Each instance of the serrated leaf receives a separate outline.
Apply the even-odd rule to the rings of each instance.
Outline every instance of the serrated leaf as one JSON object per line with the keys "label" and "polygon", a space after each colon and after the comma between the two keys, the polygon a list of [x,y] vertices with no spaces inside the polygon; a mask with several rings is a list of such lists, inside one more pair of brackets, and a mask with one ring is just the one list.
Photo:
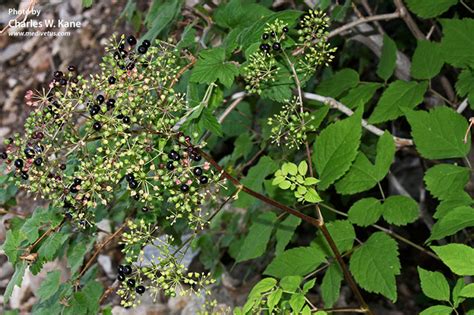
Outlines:
{"label": "serrated leaf", "polygon": [[323,301],[326,308],[331,308],[337,301],[339,297],[340,291],[341,281],[343,280],[343,276],[342,272],[340,268],[337,264],[331,264],[325,273],[320,287]]}
{"label": "serrated leaf", "polygon": [[463,193],[465,185],[468,183],[470,175],[470,169],[450,164],[438,164],[431,168],[425,173],[424,180],[427,188],[433,196],[441,200],[450,199]]}
{"label": "serrated leaf", "polygon": [[456,243],[452,243],[447,245],[441,246],[430,246],[433,250],[446,265],[450,268],[452,272],[458,275],[465,276],[470,276],[474,275],[474,248],[468,246],[463,244]]}
{"label": "serrated leaf", "polygon": [[267,304],[269,309],[269,313],[271,314],[274,308],[279,302],[281,298],[283,293],[282,289],[278,288],[270,294],[268,296],[267,300]]}
{"label": "serrated leaf", "polygon": [[383,217],[388,223],[400,226],[416,221],[419,216],[419,208],[417,202],[411,198],[406,196],[399,195],[395,195],[387,198],[382,205],[383,209]]}
{"label": "serrated leaf", "polygon": [[341,194],[353,194],[367,190],[372,188],[385,177],[389,170],[395,155],[395,144],[392,136],[389,132],[385,132],[380,138],[377,144],[377,153],[375,165],[370,162],[364,153],[360,152],[346,175],[336,183],[336,190]]}
{"label": "serrated leaf", "polygon": [[372,82],[367,83],[361,83],[357,86],[353,88],[342,98],[341,97],[341,102],[351,109],[358,108],[359,106],[363,107],[366,104],[371,100],[375,93],[382,85],[380,83]]}
{"label": "serrated leaf", "polygon": [[422,80],[425,79],[430,79],[437,75],[440,71],[444,63],[444,60],[442,56],[440,44],[432,42],[425,40],[418,40],[417,47],[414,53],[412,60],[411,71],[411,75],[416,79]]}
{"label": "serrated leaf", "polygon": [[424,111],[411,111],[406,115],[412,129],[411,133],[414,139],[415,144],[418,151],[424,158],[431,159],[441,159],[463,157],[470,151],[470,140],[465,144],[463,140],[468,124],[464,117],[450,108],[445,106],[440,106],[433,109],[428,112]]}
{"label": "serrated leaf", "polygon": [[460,296],[472,298],[474,298],[474,283],[471,283],[467,285],[460,291]]}
{"label": "serrated leaf", "polygon": [[474,37],[470,35],[474,34],[474,19],[468,18],[462,19],[445,19],[441,20],[444,35],[441,43],[443,55],[445,61],[456,67],[465,67],[467,66],[474,67]]}
{"label": "serrated leaf", "polygon": [[349,118],[334,123],[325,128],[316,139],[314,146],[314,152],[312,156],[313,163],[314,163],[320,180],[319,187],[321,190],[325,190],[333,183],[348,171],[357,154],[357,150],[360,144],[361,130],[361,124],[362,110],[358,110]]}
{"label": "serrated leaf", "polygon": [[355,71],[351,69],[346,68],[339,71],[335,73],[335,74],[319,83],[316,89],[316,93],[326,96],[336,98],[345,91],[356,86],[359,82],[359,74]]}
{"label": "serrated leaf", "polygon": [[398,118],[403,115],[406,110],[414,108],[423,101],[424,94],[428,87],[428,82],[409,82],[398,80],[393,82],[392,82],[382,95],[368,121],[373,124],[380,123]]}
{"label": "serrated leaf", "polygon": [[317,203],[323,200],[321,198],[314,188],[309,188],[304,195],[304,199],[306,202],[313,203]]}
{"label": "serrated leaf", "polygon": [[191,82],[204,83],[210,84],[219,80],[225,87],[230,87],[234,81],[234,77],[238,75],[239,71],[237,66],[233,63],[226,61],[225,50],[224,48],[212,48],[201,52],[192,72],[190,79]]}
{"label": "serrated leaf", "polygon": [[268,265],[263,274],[281,278],[292,275],[298,275],[303,276],[315,270],[325,259],[323,253],[312,247],[297,247],[285,251],[274,258],[272,262]]}
{"label": "serrated leaf", "polygon": [[282,289],[288,292],[295,293],[299,287],[303,279],[301,276],[286,276],[280,280],[279,285]]}
{"label": "serrated leaf", "polygon": [[463,69],[459,75],[455,85],[456,91],[459,96],[464,97],[468,96],[468,100],[472,109],[473,105],[474,107],[474,71],[470,69]]}
{"label": "serrated leaf", "polygon": [[[347,220],[337,220],[329,222],[325,225],[328,231],[336,245],[336,246],[341,253],[345,252],[352,249],[355,238],[355,231],[351,223]],[[317,238],[310,244],[316,248],[317,248],[318,252],[322,252],[328,257],[332,257],[334,255],[329,245],[325,239],[322,233],[318,233]]]}
{"label": "serrated leaf", "polygon": [[60,283],[61,271],[52,271],[48,273],[46,277],[41,284],[36,294],[40,299],[45,300],[46,300],[52,296],[58,291]]}
{"label": "serrated leaf", "polygon": [[169,1],[154,1],[152,7],[149,11],[145,19],[148,26],[148,30],[142,37],[142,39],[147,39],[153,42],[157,38],[160,33],[165,30],[178,15],[179,11],[180,12],[182,1],[173,0]]}
{"label": "serrated leaf", "polygon": [[244,242],[241,248],[238,256],[236,260],[237,263],[247,260],[256,258],[262,255],[265,251],[273,229],[277,217],[274,212],[265,212],[257,216],[250,227],[248,235],[245,237]]}
{"label": "serrated leaf", "polygon": [[435,213],[433,217],[437,219],[440,219],[450,212],[453,209],[463,206],[470,206],[472,205],[474,201],[470,196],[468,193],[465,192],[461,194],[452,199],[442,201],[438,206]]}
{"label": "serrated leaf", "polygon": [[452,210],[435,223],[432,228],[431,235],[427,242],[444,238],[444,237],[452,235],[466,228],[474,226],[474,209],[470,207],[463,206]]}
{"label": "serrated leaf", "polygon": [[300,294],[293,294],[290,299],[289,302],[290,305],[292,310],[293,310],[294,314],[299,314],[305,303],[305,298],[303,294],[299,293]]}
{"label": "serrated leaf", "polygon": [[250,1],[242,0],[231,0],[227,4],[218,6],[215,12],[214,17],[216,24],[222,27],[233,29],[239,26],[248,26],[254,21],[269,15],[273,12],[262,5]]}
{"label": "serrated leaf", "polygon": [[422,291],[426,296],[439,301],[443,301],[450,302],[450,288],[448,283],[446,279],[442,273],[438,272],[433,272],[425,270],[418,266],[418,271],[420,279]]}
{"label": "serrated leaf", "polygon": [[448,315],[452,313],[452,308],[448,306],[442,305],[434,305],[436,306],[432,306],[422,311],[419,315]]}
{"label": "serrated leaf", "polygon": [[383,208],[381,202],[375,198],[369,197],[371,198],[365,198],[358,201],[352,205],[348,212],[348,217],[351,222],[357,225],[365,227],[376,223],[380,218],[383,212]]}
{"label": "serrated leaf", "polygon": [[28,265],[25,261],[22,261],[15,265],[15,271],[10,280],[7,286],[3,295],[4,301],[4,303],[6,306],[9,301],[15,286],[20,287],[22,283],[23,277],[26,269]]}
{"label": "serrated leaf", "polygon": [[265,278],[261,280],[252,288],[252,289],[249,294],[248,299],[250,299],[258,296],[265,292],[267,292],[274,288],[277,283],[277,280],[273,278]]}
{"label": "serrated leaf", "polygon": [[41,245],[38,251],[39,257],[39,259],[44,259],[48,261],[51,261],[54,257],[55,259],[56,254],[65,242],[70,236],[70,234],[62,233],[54,233],[50,235],[49,235]]}
{"label": "serrated leaf", "polygon": [[379,77],[386,81],[391,77],[395,69],[396,65],[396,61],[397,47],[395,42],[388,36],[384,33],[383,40],[383,45],[380,60],[376,72]]}
{"label": "serrated leaf", "polygon": [[11,229],[6,232],[6,239],[3,245],[2,244],[2,248],[8,258],[9,262],[14,265],[18,260],[19,256],[21,253],[21,244],[24,239],[24,237],[20,232],[18,229]]}
{"label": "serrated leaf", "polygon": [[242,134],[238,136],[234,143],[234,150],[232,154],[232,158],[234,161],[241,157],[242,157],[246,159],[248,158],[252,150],[253,145],[252,141],[252,137],[253,136],[248,133],[242,133]]}
{"label": "serrated leaf", "polygon": [[400,262],[398,257],[399,256],[397,242],[382,232],[375,232],[362,246],[355,250],[350,259],[350,270],[358,284],[363,288],[369,292],[380,293],[394,302],[397,300],[396,280],[395,276],[400,274]]}
{"label": "serrated leaf", "polygon": [[276,240],[275,255],[277,256],[283,252],[285,248],[288,244],[293,236],[296,228],[301,223],[301,219],[292,215],[290,215],[278,225],[277,230],[275,234]]}
{"label": "serrated leaf", "polygon": [[426,19],[435,17],[440,15],[446,11],[452,6],[456,4],[459,0],[407,0],[406,3],[409,9],[414,13],[420,17]]}

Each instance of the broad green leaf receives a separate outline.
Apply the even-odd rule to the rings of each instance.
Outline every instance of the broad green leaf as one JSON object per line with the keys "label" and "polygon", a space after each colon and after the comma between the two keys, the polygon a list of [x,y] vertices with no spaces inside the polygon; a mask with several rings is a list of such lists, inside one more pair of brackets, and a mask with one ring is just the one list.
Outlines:
{"label": "broad green leaf", "polygon": [[341,194],[353,194],[373,188],[380,181],[385,177],[389,170],[395,154],[395,146],[393,138],[389,132],[385,132],[380,138],[377,144],[377,153],[375,165],[370,162],[364,153],[360,152],[349,170],[343,178],[336,183],[336,190]]}
{"label": "broad green leaf", "polygon": [[26,269],[28,265],[25,261],[22,261],[15,265],[15,271],[8,284],[3,295],[5,306],[9,301],[11,296],[14,288],[16,286],[20,287],[22,283],[23,277]]}
{"label": "broad green leaf", "polygon": [[303,288],[303,293],[306,294],[310,291],[309,290],[313,288],[316,282],[316,279],[314,278],[304,283]]}
{"label": "broad green leaf", "polygon": [[234,145],[234,150],[232,154],[232,158],[234,161],[241,157],[245,158],[246,160],[249,156],[252,150],[253,145],[252,142],[252,136],[248,133],[243,133],[235,140]]}
{"label": "broad green leaf", "polygon": [[277,280],[273,278],[265,278],[261,280],[252,288],[252,289],[249,294],[248,298],[250,299],[258,296],[265,292],[267,292],[274,288],[277,283]]}
{"label": "broad green leaf", "polygon": [[433,196],[441,200],[450,199],[463,193],[465,185],[468,183],[470,175],[470,169],[450,164],[438,164],[431,168],[425,173],[424,180],[427,188]]}
{"label": "broad green leaf", "polygon": [[282,170],[284,175],[290,174],[291,175],[296,175],[298,172],[298,168],[296,164],[289,162],[282,164]]}
{"label": "broad green leaf", "polygon": [[432,306],[422,311],[419,315],[447,315],[451,314],[453,310],[451,307],[443,305],[434,305],[436,306]]}
{"label": "broad green leaf", "polygon": [[58,291],[60,283],[61,271],[52,271],[48,273],[46,277],[41,284],[37,292],[36,293],[39,298],[43,300],[46,300],[52,296]]}
{"label": "broad green leaf", "polygon": [[290,241],[294,234],[296,227],[301,223],[301,219],[292,215],[290,215],[278,225],[275,235],[276,239],[275,255],[277,256],[282,253]]}
{"label": "broad green leaf", "polygon": [[452,299],[454,307],[457,308],[459,305],[461,303],[466,299],[462,297],[461,298],[460,293],[465,286],[464,280],[462,277],[457,280],[455,285],[452,291]]}
{"label": "broad green leaf", "polygon": [[216,24],[222,27],[233,29],[239,26],[248,26],[254,21],[269,15],[273,12],[262,5],[250,1],[242,0],[231,0],[227,4],[218,6],[215,12],[214,17]]}
{"label": "broad green leaf", "polygon": [[49,235],[41,245],[38,251],[39,257],[39,259],[44,259],[48,261],[54,260],[52,259],[56,257],[56,254],[65,242],[70,236],[70,234],[64,233],[54,233],[50,235]]}
{"label": "broad green leaf", "polygon": [[467,285],[460,291],[460,296],[474,298],[474,283],[471,283]]}
{"label": "broad green leaf", "polygon": [[441,48],[439,44],[425,40],[418,40],[417,47],[414,53],[412,60],[411,71],[411,75],[416,79],[422,80],[425,79],[430,79],[437,75],[440,71],[444,63],[444,60],[441,53]]}
{"label": "broad green leaf", "polygon": [[[325,225],[328,231],[336,245],[340,253],[342,253],[352,249],[355,238],[355,231],[351,223],[347,220],[337,220],[329,222]],[[317,238],[310,244],[316,248],[317,248],[318,252],[322,252],[328,257],[334,256],[334,255],[329,245],[321,232],[319,232]]]}
{"label": "broad green leaf", "polygon": [[321,291],[322,298],[324,302],[324,307],[328,308],[332,307],[337,301],[339,297],[340,291],[341,282],[343,279],[343,275],[339,265],[335,264],[331,264],[325,273],[320,287]]}
{"label": "broad green leaf", "polygon": [[387,198],[382,205],[383,209],[383,217],[388,223],[400,226],[416,221],[419,216],[419,208],[417,202],[413,199],[409,197],[400,195],[394,195]]}
{"label": "broad green leaf", "polygon": [[452,6],[456,4],[459,0],[406,0],[406,4],[411,11],[420,17],[426,19],[435,17],[440,15],[446,11]]}
{"label": "broad green leaf", "polygon": [[399,256],[397,242],[382,232],[375,232],[362,246],[355,250],[350,259],[350,270],[358,284],[363,288],[369,292],[380,293],[394,302],[397,300],[396,280],[395,276],[400,274],[400,262],[398,257]]}
{"label": "broad green leaf", "polygon": [[282,103],[287,103],[289,99],[291,99],[293,91],[296,87],[293,76],[289,69],[288,69],[286,65],[277,62],[277,66],[279,69],[275,77],[275,81],[266,82],[262,87],[262,92],[260,95],[262,98],[271,100]]}
{"label": "broad green leaf", "polygon": [[11,229],[7,231],[6,235],[6,239],[3,245],[2,246],[3,251],[4,249],[5,254],[8,258],[9,262],[13,264],[14,265],[17,261],[21,253],[21,248],[20,246],[23,240],[24,240],[24,236],[22,235],[18,229]]}
{"label": "broad green leaf", "polygon": [[386,81],[391,77],[395,69],[396,65],[396,60],[397,48],[396,44],[390,37],[385,34],[383,37],[383,46],[381,55],[379,63],[376,72],[379,77]]}
{"label": "broad green leaf", "polygon": [[352,205],[348,212],[348,217],[351,222],[357,225],[365,227],[376,223],[380,218],[383,212],[383,207],[379,200],[371,197],[358,200],[357,202]]}
{"label": "broad green leaf", "polygon": [[317,85],[316,93],[326,96],[336,98],[341,95],[345,91],[355,87],[359,82],[359,74],[355,71],[351,69],[346,68],[341,70],[337,72],[329,78],[325,79]]}
{"label": "broad green leaf", "polygon": [[202,129],[203,130],[208,130],[219,137],[223,136],[222,127],[212,112],[212,111],[207,108],[204,108],[201,113],[200,117],[198,121],[198,127]]}
{"label": "broad green leaf", "polygon": [[356,87],[352,88],[342,99],[341,97],[341,102],[351,109],[358,108],[359,106],[363,107],[366,104],[371,100],[375,93],[382,85],[380,83],[372,82],[367,83],[361,83]]}
{"label": "broad green leaf", "polygon": [[298,166],[298,172],[300,175],[305,176],[307,172],[308,168],[307,162],[304,160],[300,162]]}
{"label": "broad green leaf", "polygon": [[440,203],[436,209],[436,211],[434,215],[433,216],[434,218],[439,219],[443,217],[447,214],[453,209],[463,206],[471,206],[474,202],[474,201],[471,197],[467,192],[465,192],[458,195],[452,199],[445,200]]}
{"label": "broad green leaf", "polygon": [[448,282],[442,273],[438,272],[433,272],[425,270],[418,266],[418,271],[420,279],[422,291],[426,296],[439,301],[443,301],[450,302],[450,288]]}
{"label": "broad green leaf", "polygon": [[288,292],[295,293],[299,287],[303,279],[301,276],[286,276],[280,280],[279,285],[283,290]]}
{"label": "broad green leaf", "polygon": [[282,296],[283,292],[281,288],[278,288],[270,294],[268,295],[267,302],[267,306],[268,304],[270,314],[271,314],[274,308],[279,302]]}
{"label": "broad green leaf", "polygon": [[304,197],[305,201],[311,203],[317,203],[323,200],[321,198],[314,188],[309,188],[305,194]]}
{"label": "broad green leaf", "polygon": [[445,61],[456,67],[465,67],[467,66],[474,67],[474,37],[470,35],[474,34],[474,19],[468,18],[460,19],[456,19],[445,19],[441,20],[444,35],[441,44]]}
{"label": "broad green leaf", "polygon": [[179,14],[181,7],[182,1],[174,0],[169,1],[154,1],[152,7],[149,11],[146,17],[146,21],[148,25],[148,30],[142,37],[142,39],[147,39],[153,42],[163,30],[164,31]]}
{"label": "broad green leaf", "polygon": [[433,226],[430,237],[427,242],[434,240],[438,240],[443,238],[454,234],[466,228],[474,226],[474,209],[471,207],[463,206],[452,210],[436,222]]}
{"label": "broad green leaf", "polygon": [[210,84],[216,82],[218,79],[225,87],[230,87],[234,81],[234,77],[238,75],[239,71],[237,66],[233,62],[226,61],[225,50],[224,48],[215,48],[211,49],[205,50],[199,54],[199,58],[193,69],[190,80],[191,82],[204,83]]}
{"label": "broad green leaf", "polygon": [[88,8],[92,6],[93,2],[93,0],[82,0],[82,3],[83,7]]}
{"label": "broad green leaf", "polygon": [[407,118],[412,129],[412,134],[417,150],[424,158],[431,159],[443,159],[460,157],[464,157],[470,150],[470,140],[465,144],[463,140],[468,124],[465,118],[450,108],[445,106],[440,106],[433,109],[428,112],[424,111],[411,111],[407,113]]}
{"label": "broad green leaf", "polygon": [[463,69],[459,75],[456,83],[455,86],[457,94],[461,97],[468,97],[469,105],[470,103],[471,109],[474,105],[474,71],[470,69]]}
{"label": "broad green leaf", "polygon": [[254,219],[250,227],[248,235],[245,238],[236,261],[238,263],[247,260],[256,258],[262,255],[265,251],[267,247],[268,242],[272,233],[273,228],[277,218],[276,214],[273,212],[264,212]]}
{"label": "broad green leaf", "polygon": [[325,261],[324,254],[315,248],[310,246],[311,247],[298,247],[287,250],[275,257],[271,263],[267,267],[264,272],[264,274],[280,278],[291,275],[298,275],[303,276],[315,270],[319,265]]}
{"label": "broad green leaf", "polygon": [[423,101],[423,97],[428,87],[428,82],[409,82],[398,80],[393,82],[392,82],[382,95],[369,119],[369,122],[375,124],[395,119],[403,115],[405,110],[412,109],[414,108]]}
{"label": "broad green leaf", "polygon": [[293,294],[290,299],[289,302],[290,305],[292,310],[293,310],[294,314],[299,314],[305,303],[305,298],[303,294],[299,293],[297,294]]}
{"label": "broad green leaf", "polygon": [[360,144],[361,130],[361,122],[362,110],[358,110],[349,118],[334,123],[325,128],[316,139],[314,146],[314,152],[312,156],[313,163],[314,163],[320,180],[319,187],[321,190],[325,190],[333,183],[348,171],[357,154],[357,150]]}
{"label": "broad green leaf", "polygon": [[452,243],[447,245],[441,246],[430,246],[433,250],[446,265],[450,268],[452,272],[458,275],[465,276],[470,276],[474,275],[474,249],[466,245],[457,243]]}

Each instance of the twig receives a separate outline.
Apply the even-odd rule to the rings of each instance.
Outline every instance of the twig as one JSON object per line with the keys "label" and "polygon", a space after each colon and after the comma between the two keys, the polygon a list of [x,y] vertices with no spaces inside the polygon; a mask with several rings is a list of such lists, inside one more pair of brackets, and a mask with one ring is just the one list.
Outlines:
{"label": "twig", "polygon": [[457,113],[461,113],[467,108],[469,104],[468,103],[468,98],[464,99],[461,103],[457,108],[457,110],[456,108]]}
{"label": "twig", "polygon": [[418,27],[405,6],[402,0],[394,0],[394,3],[401,15],[401,17],[413,35],[416,39],[421,40],[426,38],[425,36]]}
{"label": "twig", "polygon": [[322,310],[326,312],[332,313],[336,312],[345,313],[349,313],[353,312],[358,313],[365,313],[365,310],[361,308],[339,307],[341,308],[336,308],[318,309],[314,309],[311,311],[315,311]]}
{"label": "twig", "polygon": [[119,283],[118,280],[115,280],[114,283],[105,290],[99,300],[99,305],[103,305],[102,304],[107,298],[115,289],[115,288],[118,284]]}
{"label": "twig", "polygon": [[40,236],[34,243],[27,247],[26,252],[24,255],[28,255],[42,240],[51,234],[51,233],[59,231],[65,222],[66,221],[65,218],[64,218],[59,225],[53,228],[48,229],[45,233]]}
{"label": "twig", "polygon": [[[370,16],[374,16],[374,14],[367,0],[363,0],[361,1],[362,5],[368,14]],[[374,21],[375,26],[380,34],[383,35],[385,34],[385,32],[382,27],[380,23],[378,21]]]}
{"label": "twig", "polygon": [[[9,21],[5,27],[1,30],[0,29],[0,34],[2,34],[6,32],[10,27],[11,24],[15,24],[11,22],[16,22],[23,16],[22,22],[25,22],[29,15],[30,14],[25,14],[24,17],[22,14],[20,14],[13,20]],[[27,8],[25,9],[26,13],[27,13],[31,12],[36,4],[37,0],[30,0],[30,1]]]}
{"label": "twig", "polygon": [[[318,101],[327,105],[332,108],[336,109],[349,116],[353,115],[354,112],[349,108],[343,104],[339,102],[333,98],[311,93],[306,92],[302,94],[306,99]],[[374,134],[381,137],[384,133],[384,131],[368,123],[366,120],[362,119],[362,126],[369,131]],[[395,142],[398,147],[411,146],[413,145],[413,140],[405,138],[401,138],[396,136],[393,136]]]}

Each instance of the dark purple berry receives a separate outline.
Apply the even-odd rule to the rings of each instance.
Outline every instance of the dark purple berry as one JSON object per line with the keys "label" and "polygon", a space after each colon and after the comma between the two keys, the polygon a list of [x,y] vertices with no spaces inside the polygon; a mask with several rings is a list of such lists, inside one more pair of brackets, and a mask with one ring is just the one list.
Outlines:
{"label": "dark purple berry", "polygon": [[135,287],[136,281],[133,279],[128,279],[127,281],[127,285],[131,288]]}
{"label": "dark purple berry", "polygon": [[145,206],[143,207],[142,208],[143,213],[144,212],[148,212],[149,210],[149,208]]}
{"label": "dark purple berry", "polygon": [[277,34],[273,31],[269,34],[273,37],[277,36],[275,35]]}
{"label": "dark purple berry", "polygon": [[125,115],[122,119],[123,123],[128,124],[129,124],[131,120],[130,117],[126,116]]}
{"label": "dark purple berry", "polygon": [[8,158],[8,154],[5,152],[1,152],[0,154],[0,158],[6,160]]}
{"label": "dark purple berry", "polygon": [[100,106],[96,104],[95,104],[91,106],[89,110],[89,111],[91,115],[92,116],[93,116],[99,113],[100,111]]}
{"label": "dark purple berry", "polygon": [[130,275],[132,272],[132,267],[130,265],[126,265],[122,268],[124,268],[123,271],[124,274],[126,275]]}
{"label": "dark purple berry", "polygon": [[118,273],[122,273],[123,275],[124,271],[124,265],[119,265],[117,268]]}
{"label": "dark purple berry", "polygon": [[168,157],[169,158],[172,160],[178,161],[180,159],[180,155],[175,151],[173,150],[169,152]]}
{"label": "dark purple berry", "polygon": [[273,50],[278,51],[282,48],[281,47],[280,43],[276,42],[272,45]]}
{"label": "dark purple berry", "polygon": [[183,184],[180,186],[180,190],[183,192],[185,192],[189,191],[189,186],[187,184]]}
{"label": "dark purple berry", "polygon": [[138,52],[141,54],[146,54],[146,53],[148,49],[148,48],[142,45],[141,44],[138,48]]}
{"label": "dark purple berry", "polygon": [[115,99],[109,99],[109,101],[108,99],[106,103],[107,107],[107,110],[109,110],[115,107],[115,101],[116,103]]}
{"label": "dark purple berry", "polygon": [[134,175],[131,173],[127,174],[125,176],[126,181],[129,182],[135,179]]}
{"label": "dark purple berry", "polygon": [[148,48],[151,46],[151,42],[150,41],[146,39],[146,41],[145,39],[142,43],[142,45]]}
{"label": "dark purple berry", "polygon": [[117,278],[120,282],[123,282],[126,278],[124,274],[119,272]]}
{"label": "dark purple berry", "polygon": [[105,97],[102,95],[98,95],[96,98],[97,102],[100,104],[101,104],[105,101]]}
{"label": "dark purple berry", "polygon": [[77,187],[73,185],[70,187],[70,192],[73,193],[77,193],[79,191]]}
{"label": "dark purple berry", "polygon": [[138,182],[134,180],[131,180],[129,183],[129,187],[132,189],[136,189],[138,186]]}
{"label": "dark purple berry", "polygon": [[65,170],[66,168],[66,164],[60,164],[59,167],[61,170]]}
{"label": "dark purple berry", "polygon": [[64,74],[60,71],[55,71],[53,75],[54,77],[54,78],[58,79],[62,77],[63,75]]}
{"label": "dark purple berry", "polygon": [[194,154],[193,160],[197,162],[198,162],[202,159],[201,155],[197,154]]}
{"label": "dark purple berry", "polygon": [[23,167],[24,163],[22,159],[16,159],[14,162],[14,166],[19,169],[21,169]]}
{"label": "dark purple berry", "polygon": [[127,70],[133,70],[135,66],[136,65],[132,62],[133,63],[129,63],[126,67]]}
{"label": "dark purple berry", "polygon": [[73,183],[75,186],[80,185],[82,182],[83,181],[79,178],[74,178]]}
{"label": "dark purple berry", "polygon": [[43,159],[40,157],[39,157],[34,160],[34,164],[37,166],[41,166],[43,162]]}
{"label": "dark purple berry", "polygon": [[132,46],[136,45],[137,41],[135,37],[133,35],[129,35],[131,36],[128,36],[126,40],[127,40],[127,43],[131,46]]}
{"label": "dark purple berry", "polygon": [[141,285],[137,286],[135,289],[136,293],[141,294],[143,294],[145,291],[145,287]]}
{"label": "dark purple berry", "polygon": [[194,175],[199,176],[201,176],[203,172],[201,167],[197,167],[193,169],[193,171]]}
{"label": "dark purple berry", "polygon": [[67,83],[67,80],[63,78],[61,78],[59,82],[61,86],[62,84],[64,87]]}
{"label": "dark purple berry", "polygon": [[269,37],[268,33],[263,33],[262,35],[262,39],[265,40],[267,40]]}
{"label": "dark purple berry", "polygon": [[99,122],[95,122],[93,125],[93,129],[96,131],[100,131],[102,127],[101,123]]}
{"label": "dark purple berry", "polygon": [[33,158],[35,155],[35,151],[31,148],[26,148],[24,151],[26,157],[29,158]]}
{"label": "dark purple berry", "polygon": [[116,78],[112,76],[108,78],[108,81],[110,85],[115,84],[116,80]]}
{"label": "dark purple berry", "polygon": [[68,71],[73,72],[75,72],[77,70],[75,66],[73,65],[69,65],[68,67]]}
{"label": "dark purple berry", "polygon": [[22,172],[21,174],[21,178],[24,180],[28,180],[29,176],[26,172]]}
{"label": "dark purple berry", "polygon": [[172,161],[168,161],[166,165],[166,168],[171,171],[172,170],[175,168]]}
{"label": "dark purple berry", "polygon": [[34,147],[34,150],[38,153],[42,153],[44,150],[44,146],[40,144],[36,144]]}
{"label": "dark purple berry", "polygon": [[287,33],[289,30],[287,26],[286,26],[284,27],[283,27],[282,31],[285,33]]}
{"label": "dark purple berry", "polygon": [[200,183],[203,184],[207,184],[208,182],[208,177],[206,176],[201,176],[199,179]]}

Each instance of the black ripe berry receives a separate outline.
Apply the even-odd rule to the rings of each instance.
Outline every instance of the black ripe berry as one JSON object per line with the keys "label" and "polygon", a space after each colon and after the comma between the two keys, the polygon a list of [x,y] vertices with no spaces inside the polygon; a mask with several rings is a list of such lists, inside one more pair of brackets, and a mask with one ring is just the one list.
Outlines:
{"label": "black ripe berry", "polygon": [[262,35],[262,39],[265,40],[267,40],[269,37],[268,33],[263,33]]}
{"label": "black ripe berry", "polygon": [[140,195],[141,194],[137,193],[132,197],[137,201],[141,200],[140,199]]}
{"label": "black ripe berry", "polygon": [[126,116],[125,115],[122,119],[123,123],[128,124],[129,124],[131,120],[130,117]]}
{"label": "black ripe berry", "polygon": [[100,106],[96,104],[95,104],[91,106],[89,110],[89,111],[91,115],[92,116],[93,116],[99,113],[100,111]]}
{"label": "black ripe berry", "polygon": [[127,281],[127,285],[132,288],[136,286],[135,285],[136,281],[133,279],[128,279]]}
{"label": "black ripe berry", "polygon": [[142,45],[148,48],[151,46],[151,42],[148,40],[144,40],[142,43]]}
{"label": "black ripe berry", "polygon": [[137,286],[135,289],[136,293],[141,294],[143,294],[145,291],[145,287],[141,285]]}
{"label": "black ripe berry", "polygon": [[132,35],[131,35],[127,37],[127,43],[131,46],[137,45],[136,44],[137,42],[136,38]]}
{"label": "black ripe berry", "polygon": [[133,63],[129,63],[126,67],[127,70],[133,70],[135,66],[136,65],[132,62]]}
{"label": "black ripe berry", "polygon": [[138,48],[138,52],[141,54],[146,54],[146,53],[148,49],[148,48],[142,45],[141,44]]}
{"label": "black ripe berry", "polygon": [[123,273],[126,275],[130,275],[132,272],[132,267],[130,265],[127,265],[123,266]]}
{"label": "black ripe berry", "polygon": [[64,164],[60,164],[59,168],[62,170],[65,170],[66,169],[66,165]]}
{"label": "black ripe berry", "polygon": [[169,158],[173,160],[178,161],[180,159],[180,155],[175,151],[173,150],[169,152],[168,157]]}
{"label": "black ripe berry", "polygon": [[206,176],[201,176],[199,179],[200,183],[203,184],[207,184],[208,182],[208,177]]}
{"label": "black ripe berry", "polygon": [[24,163],[22,159],[16,159],[14,162],[14,166],[19,169],[21,169],[22,168]]}
{"label": "black ripe berry", "polygon": [[168,161],[166,165],[166,168],[171,171],[172,170],[174,169],[174,166],[172,161]]}
{"label": "black ripe berry", "polygon": [[81,184],[82,182],[83,181],[79,178],[74,178],[73,182],[74,186],[75,184],[76,186]]}
{"label": "black ripe berry", "polygon": [[129,187],[132,189],[136,189],[138,186],[138,182],[134,180],[131,180],[129,183]]}
{"label": "black ripe berry", "polygon": [[119,272],[117,278],[120,282],[123,282],[126,278],[124,274]]}
{"label": "black ripe berry", "polygon": [[72,185],[69,190],[70,190],[71,193],[77,193],[79,191],[77,187],[73,185]]}
{"label": "black ripe berry", "polygon": [[189,191],[189,186],[187,184],[183,184],[180,186],[180,190],[183,192],[185,192]]}
{"label": "black ripe berry", "polygon": [[277,36],[275,35],[277,34],[273,31],[269,34],[273,37]]}
{"label": "black ripe berry", "polygon": [[144,212],[148,212],[149,210],[149,208],[145,206],[143,207],[142,208],[143,213]]}
{"label": "black ripe berry", "polygon": [[64,74],[60,71],[55,71],[53,75],[55,79],[58,79],[62,77],[63,75]]}
{"label": "black ripe berry", "polygon": [[98,95],[96,98],[97,102],[100,104],[101,104],[105,101],[105,97],[102,95]]}
{"label": "black ripe berry", "polygon": [[109,101],[108,99],[106,103],[107,107],[107,110],[109,110],[115,107],[115,101],[116,103],[115,99],[109,99]]}
{"label": "black ripe berry", "polygon": [[109,85],[110,84],[115,84],[116,80],[116,78],[112,76],[108,78]]}
{"label": "black ripe berry", "polygon": [[73,65],[69,65],[68,67],[68,71],[73,72],[75,72],[77,70],[75,66]]}
{"label": "black ripe berry", "polygon": [[39,157],[34,160],[34,164],[37,166],[41,166],[43,162],[43,159],[40,157]]}
{"label": "black ripe berry", "polygon": [[8,158],[8,154],[5,152],[1,152],[0,154],[0,158],[6,160]]}
{"label": "black ripe berry", "polygon": [[64,87],[67,83],[67,80],[63,78],[61,78],[59,82],[61,86],[62,84]]}
{"label": "black ripe berry", "polygon": [[201,155],[197,154],[195,154],[193,158],[194,161],[198,162],[202,159]]}
{"label": "black ripe berry", "polygon": [[287,26],[286,26],[284,27],[283,27],[282,31],[285,33],[287,33],[289,30]]}
{"label": "black ripe berry", "polygon": [[26,157],[29,158],[33,158],[35,155],[35,151],[31,148],[26,148],[24,151]]}
{"label": "black ripe berry", "polygon": [[119,265],[117,268],[117,272],[120,273],[122,273],[123,275],[124,271],[124,265]]}
{"label": "black ripe berry", "polygon": [[96,131],[100,131],[102,127],[101,123],[96,121],[93,125],[93,129]]}
{"label": "black ripe berry", "polygon": [[24,180],[28,180],[29,176],[26,172],[22,172],[21,174],[21,178]]}
{"label": "black ripe berry", "polygon": [[193,171],[194,175],[199,176],[201,176],[203,172],[201,167],[195,167]]}
{"label": "black ripe berry", "polygon": [[276,42],[272,45],[273,50],[278,51],[282,48],[281,47],[280,43]]}
{"label": "black ripe berry", "polygon": [[131,173],[127,174],[125,176],[126,181],[129,182],[135,179],[134,175]]}

